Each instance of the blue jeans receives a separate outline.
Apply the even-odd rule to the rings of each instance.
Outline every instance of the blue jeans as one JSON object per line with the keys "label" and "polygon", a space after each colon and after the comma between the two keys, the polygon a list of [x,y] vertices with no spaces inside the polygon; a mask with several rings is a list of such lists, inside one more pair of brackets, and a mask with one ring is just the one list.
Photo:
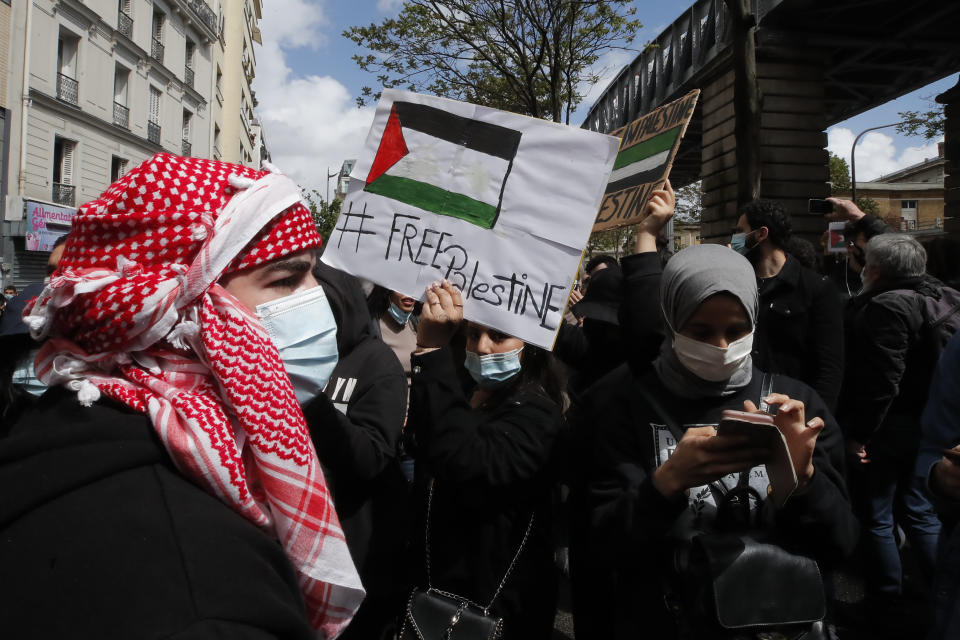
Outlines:
{"label": "blue jeans", "polygon": [[901,560],[894,534],[895,521],[902,528],[916,553],[921,570],[928,581],[933,577],[941,524],[927,495],[924,481],[914,474],[915,452],[909,452],[905,455],[895,458],[870,456],[871,462],[851,470],[851,487],[863,528],[862,545],[866,560],[865,574],[868,592],[878,595],[900,595],[902,574]]}

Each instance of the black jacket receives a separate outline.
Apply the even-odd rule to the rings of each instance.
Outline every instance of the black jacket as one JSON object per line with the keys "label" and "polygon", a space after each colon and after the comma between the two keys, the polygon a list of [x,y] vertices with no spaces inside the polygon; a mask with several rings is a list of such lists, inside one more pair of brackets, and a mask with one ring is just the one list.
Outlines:
{"label": "black jacket", "polygon": [[846,313],[847,361],[842,403],[838,415],[846,435],[861,443],[871,443],[876,452],[883,449],[894,455],[904,447],[916,448],[920,433],[920,416],[924,407],[936,362],[932,346],[925,340],[923,308],[925,295],[939,298],[942,284],[929,276],[899,280],[882,285],[851,300]]}
{"label": "black jacket", "polygon": [[316,637],[308,625],[296,577],[278,542],[220,501],[184,478],[175,468],[146,416],[105,399],[86,409],[78,404],[75,394],[59,387],[48,390],[33,409],[25,412],[0,444],[0,625],[4,638],[127,638],[177,640],[219,638],[258,640]]}
{"label": "black jacket", "polygon": [[792,377],[806,383],[819,393],[831,411],[835,411],[843,376],[843,306],[835,287],[826,278],[802,266],[793,256],[787,255],[786,262],[778,276],[761,285],[759,293],[759,306],[753,353],[754,363],[762,370]]}
{"label": "black jacket", "polygon": [[379,631],[391,622],[403,597],[402,565],[407,517],[407,484],[399,467],[398,444],[405,418],[407,389],[406,377],[392,350],[373,335],[359,281],[320,262],[314,272],[326,294],[336,319],[339,359],[323,394],[311,400],[304,408],[313,441],[328,481],[351,554],[368,596],[342,638],[376,638]]}
{"label": "black jacket", "polygon": [[[674,622],[664,603],[663,580],[673,553],[667,533],[689,506],[685,495],[673,501],[662,496],[653,486],[652,475],[656,467],[656,426],[663,422],[634,389],[641,383],[659,400],[679,425],[717,424],[724,409],[742,409],[745,398],[758,402],[763,373],[755,369],[752,384],[730,397],[691,400],[674,395],[660,383],[651,370],[639,379],[626,367],[620,367],[594,387],[575,410],[573,419],[593,426],[579,431],[592,434],[591,440],[580,445],[590,447],[587,470],[588,504],[591,527],[585,545],[596,563],[607,566],[609,583],[593,585],[594,597],[609,604],[609,615],[598,618],[600,627],[591,630],[590,638],[667,638],[675,636]],[[827,424],[819,436],[814,455],[815,473],[805,493],[792,497],[774,519],[773,530],[778,543],[827,563],[851,552],[856,542],[858,527],[849,505],[843,477],[843,441],[838,427],[820,397],[807,386],[787,377],[773,376],[773,390],[805,402],[807,417],[821,416]]]}
{"label": "black jacket", "polygon": [[[555,609],[556,583],[550,527],[550,491],[554,480],[553,463],[561,420],[559,406],[535,388],[515,388],[488,408],[472,409],[458,383],[451,351],[447,348],[414,357],[409,421],[416,425],[420,449],[417,464],[434,479],[434,495],[430,526],[432,585],[485,605],[492,599],[522,540],[531,516],[535,513],[534,526],[517,564],[491,609],[492,615],[504,617],[504,638],[550,638]],[[425,520],[422,515],[412,534],[413,572],[417,586],[427,586],[424,555]],[[417,509],[423,515],[427,500],[427,487],[420,487]]]}

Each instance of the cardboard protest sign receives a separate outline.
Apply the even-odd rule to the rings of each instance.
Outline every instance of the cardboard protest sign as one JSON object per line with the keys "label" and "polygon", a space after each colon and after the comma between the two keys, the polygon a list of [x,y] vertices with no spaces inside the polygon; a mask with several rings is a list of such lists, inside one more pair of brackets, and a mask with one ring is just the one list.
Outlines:
{"label": "cardboard protest sign", "polygon": [[611,133],[622,139],[619,151],[593,229],[599,231],[636,224],[642,220],[641,213],[653,190],[660,189],[668,176],[688,123],[693,114],[699,94],[699,89],[692,91],[681,98],[657,109],[621,128]]}
{"label": "cardboard protest sign", "polygon": [[464,317],[545,348],[552,348],[569,293],[617,152],[618,140],[610,136],[461,102],[390,89],[383,91],[365,147],[352,170],[349,191],[323,254],[324,263],[421,300],[428,284],[446,277],[464,293]]}

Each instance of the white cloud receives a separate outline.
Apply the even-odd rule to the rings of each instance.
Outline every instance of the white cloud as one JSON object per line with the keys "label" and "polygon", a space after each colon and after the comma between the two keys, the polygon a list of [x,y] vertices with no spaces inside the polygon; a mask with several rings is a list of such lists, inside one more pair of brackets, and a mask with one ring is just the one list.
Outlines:
{"label": "white cloud", "polygon": [[305,47],[315,49],[326,40],[325,33],[319,29],[328,25],[328,21],[324,13],[322,2],[306,0],[272,0],[264,9],[260,26],[264,42],[283,43],[284,48]]}
{"label": "white cloud", "polygon": [[[922,145],[906,147],[899,153],[892,137],[879,131],[872,131],[862,137],[857,145],[856,158],[857,182],[869,181],[921,162],[937,155],[937,141]],[[842,127],[834,127],[828,130],[828,151],[844,159],[850,164],[850,154],[855,135],[852,130]]]}
{"label": "white cloud", "polygon": [[[298,47],[315,47],[322,39],[321,28],[327,24],[320,4],[309,4],[301,0],[277,0],[271,4],[275,19],[261,22],[264,45],[260,48],[255,88],[259,102],[257,113],[264,126],[267,145],[274,163],[306,189],[314,188],[325,194],[327,168],[337,172],[345,159],[356,158],[362,147],[373,116],[373,108],[357,109],[354,99],[344,85],[329,75],[298,75],[287,65],[285,50]],[[290,19],[285,19],[284,11],[290,11]]]}

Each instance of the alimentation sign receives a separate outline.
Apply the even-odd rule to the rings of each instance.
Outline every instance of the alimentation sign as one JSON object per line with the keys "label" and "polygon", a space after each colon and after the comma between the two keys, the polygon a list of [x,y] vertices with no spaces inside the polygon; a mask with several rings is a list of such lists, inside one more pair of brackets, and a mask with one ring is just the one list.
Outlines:
{"label": "alimentation sign", "polygon": [[69,232],[73,219],[76,214],[76,209],[57,206],[45,203],[28,201],[25,203],[27,228],[26,233],[26,250],[35,251],[49,252],[58,238]]}

